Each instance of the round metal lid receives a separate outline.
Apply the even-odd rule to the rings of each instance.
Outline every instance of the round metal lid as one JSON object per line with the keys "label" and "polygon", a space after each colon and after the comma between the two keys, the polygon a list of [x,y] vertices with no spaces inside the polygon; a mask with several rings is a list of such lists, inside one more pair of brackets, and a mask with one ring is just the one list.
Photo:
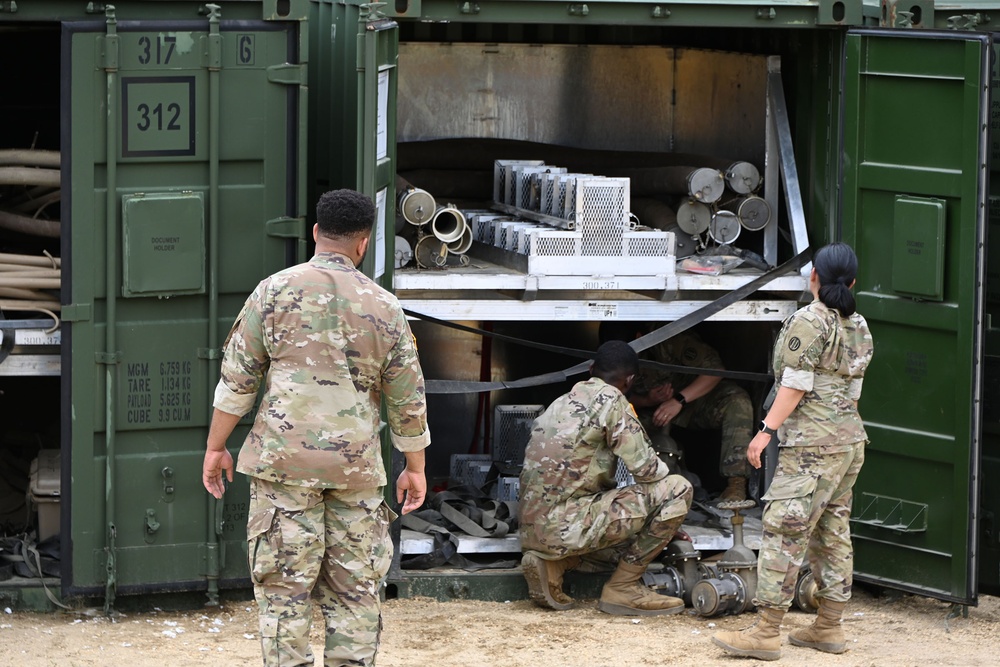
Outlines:
{"label": "round metal lid", "polygon": [[761,179],[758,169],[750,162],[741,161],[735,163],[728,168],[725,177],[730,189],[739,194],[748,194],[755,191],[760,185]]}
{"label": "round metal lid", "polygon": [[679,205],[676,216],[677,223],[681,230],[688,234],[693,235],[701,234],[708,230],[712,217],[711,209],[706,205],[696,201],[689,200]]}
{"label": "round metal lid", "polygon": [[402,195],[400,202],[400,210],[404,219],[411,224],[419,226],[429,221],[435,213],[436,209],[436,201],[428,192],[418,189],[414,189],[406,192]]}
{"label": "round metal lid", "polygon": [[448,256],[447,244],[432,235],[427,235],[420,239],[414,248],[414,255],[418,265],[422,268],[438,268],[442,267],[446,264]]}
{"label": "round metal lid", "polygon": [[723,173],[717,169],[707,168],[699,168],[689,174],[687,179],[689,194],[696,200],[707,204],[718,201],[724,193],[725,187],[725,181]]}
{"label": "round metal lid", "polygon": [[409,242],[404,237],[397,235],[395,238],[394,265],[396,269],[401,269],[413,259],[413,252]]}
{"label": "round metal lid", "polygon": [[712,239],[721,244],[728,244],[733,242],[740,236],[741,228],[737,215],[729,211],[718,211],[713,216],[710,224],[708,230],[709,235]]}
{"label": "round metal lid", "polygon": [[740,204],[737,211],[737,215],[740,223],[744,228],[750,231],[758,231],[764,228],[769,222],[771,215],[770,207],[766,200],[757,196],[747,196]]}

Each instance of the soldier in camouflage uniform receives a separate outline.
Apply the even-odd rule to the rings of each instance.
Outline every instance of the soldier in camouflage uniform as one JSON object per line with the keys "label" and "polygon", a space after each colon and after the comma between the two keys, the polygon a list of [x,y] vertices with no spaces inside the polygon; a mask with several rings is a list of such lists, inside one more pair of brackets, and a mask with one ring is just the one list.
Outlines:
{"label": "soldier in camouflage uniform", "polygon": [[[654,593],[639,582],[648,565],[667,545],[687,514],[692,498],[692,487],[683,477],[668,474],[667,466],[657,456],[624,394],[638,370],[638,356],[627,344],[614,340],[599,347],[588,380],[577,383],[569,393],[555,400],[534,423],[520,478],[519,512],[522,565],[532,599],[543,606],[559,610],[571,608],[573,601],[562,589],[563,573],[579,565],[580,556],[620,546],[622,553],[616,569],[604,587],[598,607],[607,613],[622,615],[678,614],[683,608],[683,600]],[[615,472],[620,458],[637,483],[617,489]]]}
{"label": "soldier in camouflage uniform", "polygon": [[780,387],[774,402],[748,449],[748,459],[754,467],[760,467],[760,455],[775,432],[780,440],[777,473],[766,495],[755,604],[760,614],[757,625],[747,631],[718,633],[712,641],[733,654],[773,661],[780,657],[780,622],[792,601],[801,563],[807,558],[818,583],[819,614],[812,626],[793,631],[789,637],[793,644],[841,654],[847,648],[840,621],[852,588],[853,554],[849,524],[853,486],[864,461],[866,433],[857,409],[864,373],[873,355],[873,342],[865,319],[857,312],[851,291],[857,270],[857,259],[851,247],[838,242],[817,251],[809,283],[816,300],[787,319],[774,346],[774,373]]}
{"label": "soldier in camouflage uniform", "polygon": [[421,506],[425,495],[424,450],[428,443],[423,379],[413,338],[397,299],[356,269],[367,248],[376,210],[369,197],[349,190],[324,193],[317,206],[316,255],[307,263],[286,269],[263,280],[248,298],[226,341],[203,469],[203,484],[218,499],[224,494],[223,472],[233,481],[233,459],[224,446],[239,419],[253,408],[259,391],[263,391],[254,422],[240,452],[237,470],[250,476],[250,503],[247,528],[249,566],[259,610],[263,660],[265,667],[286,667],[315,664],[309,640],[312,615],[311,598],[317,599],[326,620],[324,666],[374,665],[381,627],[380,589],[393,555],[388,526],[395,516],[382,497],[386,479],[379,432],[381,402],[384,395],[392,444],[405,455],[406,467],[395,484],[403,514]]}
{"label": "soldier in camouflage uniform", "polygon": [[[724,379],[719,376],[656,372],[644,369],[628,395],[657,441],[669,435],[670,426],[703,430],[719,430],[721,435],[720,474],[727,479],[727,484],[718,501],[745,500],[750,469],[746,457],[746,445],[753,432],[754,409],[748,392],[733,381]],[[725,370],[719,354],[696,334],[690,331],[679,334],[649,349],[646,354],[650,360],[677,366]],[[643,333],[637,323],[603,323],[601,329],[601,339],[631,340]],[[662,429],[662,434],[655,433],[655,429]]]}

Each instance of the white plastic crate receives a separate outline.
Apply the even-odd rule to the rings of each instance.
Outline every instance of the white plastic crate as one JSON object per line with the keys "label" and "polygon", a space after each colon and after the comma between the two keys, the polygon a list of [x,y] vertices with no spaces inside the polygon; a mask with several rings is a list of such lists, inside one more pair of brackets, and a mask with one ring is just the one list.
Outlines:
{"label": "white plastic crate", "polygon": [[492,455],[493,460],[511,466],[519,466],[523,464],[524,452],[529,440],[533,422],[545,410],[543,405],[499,405],[495,408],[493,428]]}

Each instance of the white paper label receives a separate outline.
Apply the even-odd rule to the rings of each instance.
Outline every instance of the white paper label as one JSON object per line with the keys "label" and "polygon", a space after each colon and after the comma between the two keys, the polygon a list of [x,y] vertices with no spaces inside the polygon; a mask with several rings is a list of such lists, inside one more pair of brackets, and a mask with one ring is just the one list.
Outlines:
{"label": "white paper label", "polygon": [[377,210],[377,219],[375,233],[375,237],[372,242],[375,247],[375,259],[374,278],[376,279],[382,276],[385,272],[385,255],[386,257],[385,242],[386,212],[385,207],[387,194],[387,190],[383,189],[377,193],[375,201]]}

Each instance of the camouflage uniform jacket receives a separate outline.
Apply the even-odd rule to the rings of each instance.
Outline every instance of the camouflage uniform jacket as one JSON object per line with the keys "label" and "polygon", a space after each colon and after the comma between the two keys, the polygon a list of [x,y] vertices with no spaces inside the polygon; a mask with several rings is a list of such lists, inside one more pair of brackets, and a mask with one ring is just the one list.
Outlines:
{"label": "camouflage uniform jacket", "polygon": [[[711,346],[703,342],[697,334],[689,331],[678,334],[663,342],[648,349],[646,356],[653,361],[673,365],[716,370],[726,370],[717,351]],[[670,383],[675,393],[680,392],[689,385],[698,375],[693,373],[668,372],[644,367],[636,379],[634,391],[639,394],[645,394],[658,385]],[[743,392],[742,388],[733,381],[723,379],[709,392],[697,401],[702,407],[720,404],[724,404],[731,395]],[[693,413],[690,407],[679,414],[671,423],[681,427],[688,427]]]}
{"label": "camouflage uniform jacket", "polygon": [[858,312],[846,318],[817,300],[795,312],[783,325],[774,348],[774,374],[782,386],[805,391],[804,397],[780,429],[781,446],[811,445],[832,447],[831,452],[868,439],[856,405],[861,393],[864,373],[873,355],[873,341],[865,320]]}
{"label": "camouflage uniform jacket", "polygon": [[264,390],[255,421],[239,455],[237,471],[262,479],[305,487],[355,489],[379,487],[386,484],[379,433],[381,398],[385,397],[392,442],[399,451],[417,451],[429,445],[425,408],[424,383],[412,334],[396,298],[360,272],[345,255],[320,252],[308,262],[277,273],[263,280],[248,298],[227,339],[214,404],[221,411],[242,416],[251,410],[262,385]]}
{"label": "camouflage uniform jacket", "polygon": [[[704,342],[694,332],[683,332],[649,348],[646,354],[649,359],[666,364],[716,370],[724,370],[725,368],[719,355],[716,350]],[[682,390],[696,378],[697,374],[672,373],[651,369],[644,369],[637,380],[643,383],[636,389],[642,393],[646,393],[655,386],[670,382],[675,392]]]}
{"label": "camouflage uniform jacket", "polygon": [[[665,478],[669,470],[652,449],[647,436],[628,401],[618,389],[595,377],[576,384],[570,392],[555,400],[534,423],[520,479],[519,501],[522,526],[522,542],[538,532],[526,530],[528,526],[549,525],[560,534],[557,541],[566,544],[574,543],[574,535],[583,536],[596,517],[607,516],[615,494],[601,494],[616,487],[615,474],[619,457],[638,482],[653,482]],[[521,543],[526,550],[539,546]]]}

